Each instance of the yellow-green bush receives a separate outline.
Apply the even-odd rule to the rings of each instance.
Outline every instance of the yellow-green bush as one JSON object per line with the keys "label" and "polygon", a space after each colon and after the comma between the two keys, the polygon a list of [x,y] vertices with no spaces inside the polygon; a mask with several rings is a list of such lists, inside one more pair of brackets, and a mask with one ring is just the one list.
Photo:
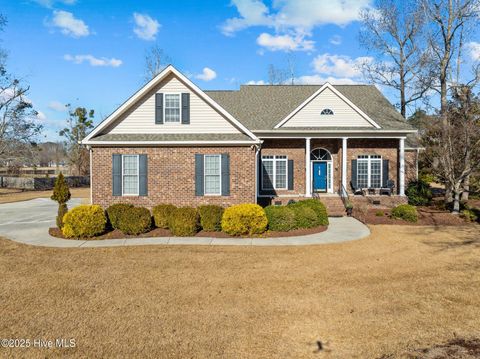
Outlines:
{"label": "yellow-green bush", "polygon": [[173,235],[178,236],[191,236],[195,235],[198,231],[199,227],[199,215],[197,209],[190,207],[182,207],[180,208],[176,208],[171,214],[169,221],[169,226],[171,231]]}
{"label": "yellow-green bush", "polygon": [[235,205],[230,207],[225,210],[222,219],[222,229],[225,233],[236,236],[243,235],[261,234],[266,230],[268,222],[264,209],[260,206],[256,204],[241,204],[239,205]]}
{"label": "yellow-green bush", "polygon": [[317,199],[306,199],[308,200],[303,200],[298,202],[294,204],[291,205],[294,206],[302,206],[310,208],[316,213],[318,220],[318,225],[323,225],[325,226],[329,224],[327,210],[324,204]]}
{"label": "yellow-green bush", "polygon": [[310,206],[300,203],[302,202],[298,202],[287,207],[291,208],[294,211],[295,217],[296,228],[312,228],[321,225],[321,223],[317,214]]}
{"label": "yellow-green bush", "polygon": [[289,206],[279,206],[271,205],[264,208],[268,220],[268,224],[269,230],[274,231],[280,231],[284,232],[289,231],[296,228],[295,213]]}
{"label": "yellow-green bush", "polygon": [[117,203],[119,204],[114,204],[109,206],[106,210],[108,219],[110,224],[113,229],[119,229],[119,227],[122,216],[132,208],[135,206],[133,204]]}
{"label": "yellow-green bush", "polygon": [[107,219],[104,210],[99,205],[81,205],[72,209],[64,215],[62,233],[69,238],[87,238],[102,234],[105,230]]}
{"label": "yellow-green bush", "polygon": [[418,221],[418,216],[416,207],[408,204],[402,204],[392,209],[391,214],[392,217],[402,219],[406,221],[414,223]]}
{"label": "yellow-green bush", "polygon": [[170,204],[160,204],[152,208],[152,210],[155,224],[155,226],[159,228],[168,229],[169,227],[169,220],[171,215],[174,211],[176,208],[174,205]]}
{"label": "yellow-green bush", "polygon": [[198,207],[198,211],[200,216],[200,220],[201,226],[204,231],[221,231],[221,222],[224,210],[224,208],[220,206],[214,205],[203,205]]}
{"label": "yellow-green bush", "polygon": [[152,223],[152,219],[150,211],[144,207],[132,207],[127,210],[119,217],[118,228],[121,231],[125,234],[135,235],[148,232],[151,228]]}

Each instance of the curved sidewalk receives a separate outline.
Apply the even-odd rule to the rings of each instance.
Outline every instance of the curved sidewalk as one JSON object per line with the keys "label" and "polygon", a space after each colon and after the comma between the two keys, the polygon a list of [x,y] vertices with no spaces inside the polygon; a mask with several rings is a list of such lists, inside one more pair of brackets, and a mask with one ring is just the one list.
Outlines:
{"label": "curved sidewalk", "polygon": [[[63,248],[76,247],[88,248],[95,247],[102,247],[148,245],[233,245],[256,246],[284,246],[313,245],[344,242],[364,238],[370,234],[368,227],[352,217],[329,217],[330,224],[327,230],[323,232],[304,236],[272,238],[220,238],[198,237],[164,237],[92,240],[69,240],[52,237],[48,233],[48,228],[53,226],[57,208],[56,203],[48,199],[35,199],[33,200],[0,205],[0,235],[20,243],[38,246]],[[80,199],[72,199],[69,203],[70,208],[80,204]]]}

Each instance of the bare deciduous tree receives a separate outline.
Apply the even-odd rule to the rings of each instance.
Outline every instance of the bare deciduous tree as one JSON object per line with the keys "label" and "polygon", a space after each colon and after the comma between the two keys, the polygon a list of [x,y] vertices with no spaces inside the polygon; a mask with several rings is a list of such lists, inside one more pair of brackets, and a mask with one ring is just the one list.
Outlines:
{"label": "bare deciduous tree", "polygon": [[447,189],[451,187],[453,194],[453,212],[458,214],[460,207],[460,199],[465,179],[473,173],[480,171],[480,99],[472,94],[472,89],[468,86],[459,86],[452,89],[452,100],[447,103],[445,110],[429,123],[426,133],[423,138],[426,147],[425,156],[436,177],[445,183]]}
{"label": "bare deciduous tree", "polygon": [[422,31],[424,24],[424,17],[418,2],[414,0],[407,0],[400,2],[389,0],[378,0],[375,8],[366,10],[361,13],[362,25],[360,33],[360,41],[364,46],[375,54],[375,59],[371,62],[365,62],[360,66],[366,78],[374,83],[390,87],[399,92],[400,112],[406,118],[407,107],[424,96],[429,88],[429,76],[424,71],[424,65],[428,58],[422,49],[423,42]]}
{"label": "bare deciduous tree", "polygon": [[455,54],[457,57],[456,66],[457,82],[460,75],[461,53],[462,47],[468,37],[470,31],[480,17],[480,0],[422,0],[422,5],[425,16],[429,20],[428,33],[428,42],[429,48],[428,52],[431,53],[431,72],[437,79],[433,87],[440,95],[440,112],[442,113],[447,109],[448,99],[448,82],[454,81],[453,72]]}
{"label": "bare deciduous tree", "polygon": [[166,54],[164,50],[159,47],[158,45],[154,45],[146,51],[145,58],[145,82],[149,81],[157,75],[171,62],[171,58]]}
{"label": "bare deciduous tree", "polygon": [[271,63],[268,67],[268,83],[271,85],[280,85],[285,84],[285,83],[289,77],[288,71],[284,69],[281,69],[276,67],[272,64]]}

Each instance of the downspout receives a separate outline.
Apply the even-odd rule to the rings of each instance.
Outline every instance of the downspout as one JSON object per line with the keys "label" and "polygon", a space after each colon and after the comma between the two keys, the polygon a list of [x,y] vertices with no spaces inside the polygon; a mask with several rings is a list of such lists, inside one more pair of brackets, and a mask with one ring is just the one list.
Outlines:
{"label": "downspout", "polygon": [[259,156],[261,148],[261,144],[256,144],[258,145],[253,145],[255,152],[255,204],[259,203],[258,202],[259,190],[259,183],[258,179],[259,175]]}
{"label": "downspout", "polygon": [[93,163],[92,165],[93,150],[91,146],[87,146],[87,148],[89,151],[89,167],[90,185],[90,204],[93,204],[93,190],[92,183],[93,185],[92,179],[93,171],[92,173]]}

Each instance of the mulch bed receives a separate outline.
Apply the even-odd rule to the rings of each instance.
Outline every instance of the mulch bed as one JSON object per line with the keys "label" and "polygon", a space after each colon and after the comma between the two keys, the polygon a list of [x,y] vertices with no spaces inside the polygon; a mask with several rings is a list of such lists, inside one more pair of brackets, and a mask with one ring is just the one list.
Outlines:
{"label": "mulch bed", "polygon": [[[367,224],[374,224],[372,225],[383,224],[408,225],[426,226],[424,225],[432,226],[430,225],[439,226],[461,226],[469,224],[462,217],[452,214],[448,211],[432,207],[417,207],[418,217],[418,223],[413,223],[398,219],[391,218],[390,214],[391,210],[387,209],[369,209],[365,216],[354,212],[354,216],[358,219]],[[377,216],[377,212],[383,212],[384,216]]]}
{"label": "mulch bed", "polygon": [[[158,228],[156,228],[148,232],[137,235],[127,235],[117,229],[109,231],[99,236],[85,239],[94,240],[115,239],[138,238],[165,237],[172,237],[170,230]],[[329,227],[325,226],[316,227],[307,229],[298,229],[287,232],[268,231],[255,237],[259,238],[284,237],[291,237],[319,233],[324,231]],[[208,232],[202,230],[195,235],[195,237],[231,238],[238,238],[229,235],[223,232]],[[75,240],[64,236],[60,229],[56,227],[49,228],[49,233],[51,236],[64,239]]]}

